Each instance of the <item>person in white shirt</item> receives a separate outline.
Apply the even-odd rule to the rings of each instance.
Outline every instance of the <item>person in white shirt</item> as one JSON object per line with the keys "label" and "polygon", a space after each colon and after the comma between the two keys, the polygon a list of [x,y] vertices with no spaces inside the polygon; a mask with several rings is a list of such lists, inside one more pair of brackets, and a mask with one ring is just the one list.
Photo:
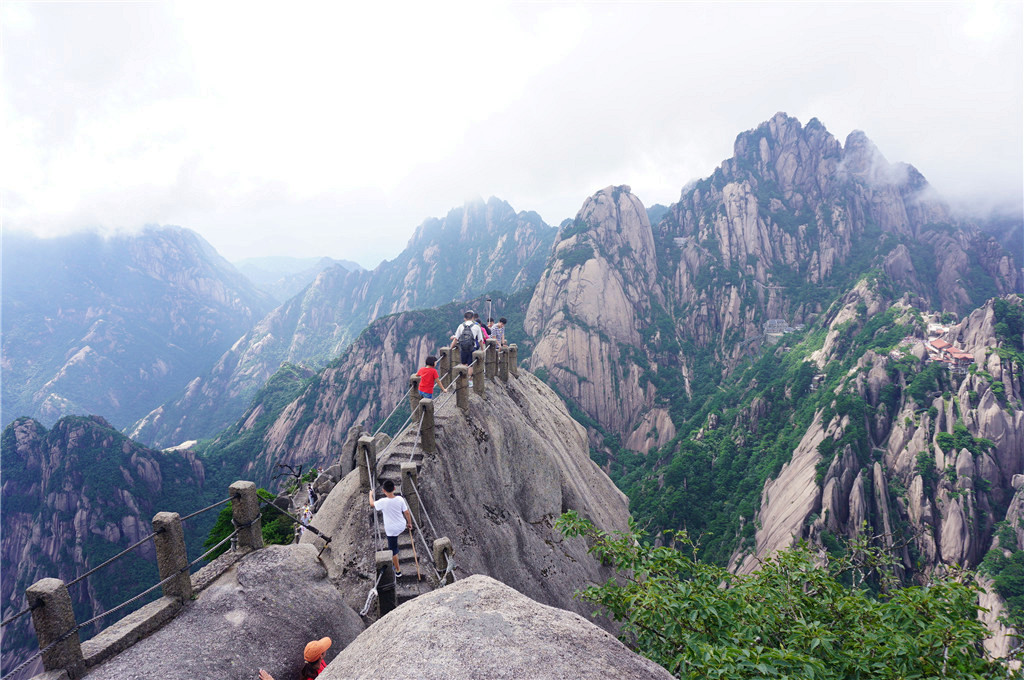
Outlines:
{"label": "person in white shirt", "polygon": [[396,577],[402,576],[399,566],[398,547],[398,537],[406,530],[412,530],[412,520],[409,506],[404,497],[394,495],[394,483],[390,480],[385,480],[382,485],[385,497],[376,501],[374,490],[369,490],[369,502],[371,507],[383,514],[385,533],[387,537],[388,547],[392,553],[392,558]]}

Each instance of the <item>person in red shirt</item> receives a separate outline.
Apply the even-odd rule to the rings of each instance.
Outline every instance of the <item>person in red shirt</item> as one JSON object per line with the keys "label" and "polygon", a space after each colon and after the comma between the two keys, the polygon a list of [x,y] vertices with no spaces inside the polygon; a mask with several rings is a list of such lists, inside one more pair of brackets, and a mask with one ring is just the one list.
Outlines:
{"label": "person in red shirt", "polygon": [[[426,357],[425,366],[416,373],[420,377],[419,392],[423,398],[432,398],[435,387],[435,383],[438,381],[439,375],[437,371],[434,367],[436,363],[436,357],[432,355]],[[443,392],[447,392],[446,388],[442,386],[441,388]]]}

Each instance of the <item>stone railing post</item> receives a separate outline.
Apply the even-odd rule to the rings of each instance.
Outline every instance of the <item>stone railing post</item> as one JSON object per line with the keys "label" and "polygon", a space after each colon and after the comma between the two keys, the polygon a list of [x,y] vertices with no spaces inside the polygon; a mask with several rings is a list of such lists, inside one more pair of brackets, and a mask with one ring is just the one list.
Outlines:
{"label": "stone railing post", "polygon": [[440,376],[441,385],[446,388],[452,383],[453,377],[450,372],[455,365],[453,350],[451,347],[444,347],[439,349],[439,365],[438,369]]}
{"label": "stone railing post", "polygon": [[[417,481],[417,467],[416,463],[410,462],[403,462],[401,465],[401,491],[403,496],[410,507],[410,511],[415,519],[417,524],[421,522],[421,513],[420,500],[413,484]],[[412,539],[415,540],[415,536],[410,535]]]}
{"label": "stone railing post", "polygon": [[508,361],[509,372],[515,377],[518,377],[517,353],[518,349],[516,344],[510,344],[508,347],[508,352],[509,356]]}
{"label": "stone railing post", "polygon": [[418,407],[422,413],[422,423],[420,433],[420,443],[422,450],[426,453],[434,453],[436,450],[435,425],[434,417],[435,407],[433,399],[423,398],[419,403]]}
{"label": "stone railing post", "polygon": [[376,573],[379,577],[377,585],[377,615],[378,619],[394,609],[396,605],[396,594],[394,570],[390,549],[375,552]]}
{"label": "stone railing post", "polygon": [[365,492],[369,491],[371,486],[371,480],[370,471],[367,465],[376,466],[376,442],[374,437],[369,435],[364,435],[359,438],[357,446],[356,460],[359,472],[360,488]]}
{"label": "stone railing post", "polygon": [[442,537],[437,539],[433,543],[433,548],[434,562],[438,570],[444,578],[443,584],[450,584],[454,582],[454,574],[446,574],[448,567],[449,559],[454,557],[454,550],[451,542],[448,537]]}
{"label": "stone railing post", "polygon": [[410,412],[415,412],[417,406],[421,397],[418,387],[420,382],[420,377],[416,374],[412,374],[409,379],[409,390]]}
{"label": "stone railing post", "polygon": [[192,586],[191,577],[188,571],[188,560],[183,529],[179,514],[172,512],[159,512],[154,516],[152,523],[159,574],[161,580],[174,576],[171,580],[165,583],[162,588],[164,596],[176,599],[182,602],[190,600],[192,595]]}
{"label": "stone railing post", "polygon": [[509,371],[509,353],[507,347],[503,347],[498,350],[498,358],[497,367],[499,379],[504,383],[508,383]]}
{"label": "stone railing post", "polygon": [[489,338],[486,343],[486,357],[485,361],[486,369],[486,377],[492,381],[496,380],[497,366],[497,340],[493,338]]}
{"label": "stone railing post", "polygon": [[[26,591],[27,604],[32,608],[32,620],[40,649],[44,649],[55,642],[62,636],[75,628],[76,622],[69,593],[65,584],[62,580],[54,578],[44,578],[31,585]],[[47,671],[65,671],[72,680],[81,676],[85,669],[84,659],[81,648],[79,633],[77,631],[42,654],[43,667]]]}
{"label": "stone railing post", "polygon": [[473,352],[474,367],[473,374],[474,378],[473,383],[473,388],[475,393],[481,396],[485,394],[486,383],[485,372],[485,358],[486,354],[485,350],[477,350]]}
{"label": "stone railing post", "polygon": [[238,546],[259,549],[264,546],[261,530],[261,522],[259,504],[256,485],[250,481],[236,481],[229,488],[229,495],[232,496],[233,524],[238,530]]}
{"label": "stone railing post", "polygon": [[457,407],[465,411],[469,409],[468,392],[468,367],[462,364],[454,368],[455,374],[456,403]]}

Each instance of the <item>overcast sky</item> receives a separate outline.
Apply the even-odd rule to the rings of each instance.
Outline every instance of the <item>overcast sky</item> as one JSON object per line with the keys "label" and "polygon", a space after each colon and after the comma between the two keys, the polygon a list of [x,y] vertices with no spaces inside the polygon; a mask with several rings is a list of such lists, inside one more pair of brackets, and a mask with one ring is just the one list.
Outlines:
{"label": "overcast sky", "polygon": [[573,215],[588,195],[609,184],[629,184],[645,204],[674,202],[687,181],[708,175],[731,153],[735,136],[783,110],[805,122],[815,116],[842,141],[852,129],[863,129],[889,160],[911,162],[952,202],[984,208],[999,205],[1020,208],[1022,199],[1022,119],[1022,3],[542,3],[518,4],[467,3],[105,2],[34,3],[4,1],[0,7],[2,74],[0,113],[3,228],[55,234],[84,229],[136,229],[145,224],[178,224],[198,231],[229,259],[272,254],[349,258],[369,267],[400,252],[417,224],[474,197],[500,196],[519,210],[535,210],[551,225]]}

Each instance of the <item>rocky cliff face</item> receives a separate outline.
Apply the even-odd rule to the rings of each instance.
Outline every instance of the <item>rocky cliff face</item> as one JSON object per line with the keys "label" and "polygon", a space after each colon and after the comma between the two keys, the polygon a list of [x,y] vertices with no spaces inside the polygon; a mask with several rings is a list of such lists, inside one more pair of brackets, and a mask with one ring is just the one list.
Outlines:
{"label": "rocky cliff face", "polygon": [[171,227],[150,229],[135,235],[105,238],[81,234],[51,240],[5,234],[3,253],[4,274],[2,368],[4,373],[2,410],[9,418],[32,415],[48,426],[65,414],[101,413],[122,428],[178,392],[195,375],[209,367],[215,359],[272,307],[270,298],[254,288],[193,231]]}
{"label": "rocky cliff face", "polygon": [[635,348],[642,347],[653,306],[663,302],[655,260],[655,246],[646,210],[627,187],[609,187],[588,198],[573,223],[561,229],[547,268],[537,286],[526,317],[525,330],[537,339],[531,366],[545,369],[561,393],[581,406],[590,415],[614,431],[629,431],[652,401],[651,396],[640,384],[641,367],[630,360]]}
{"label": "rocky cliff face", "polygon": [[[837,389],[835,404],[861,402],[866,408],[827,408],[820,413],[779,475],[765,485],[757,518],[759,526],[752,552],[734,557],[738,571],[754,569],[757,558],[789,546],[797,537],[827,542],[829,537],[851,537],[864,531],[896,550],[906,572],[923,578],[942,565],[976,566],[991,545],[993,523],[1002,519],[1013,493],[1012,478],[1024,472],[1024,412],[1021,408],[1024,367],[1019,355],[1004,351],[1008,346],[997,330],[992,300],[950,329],[944,338],[974,356],[977,368],[962,376],[951,375],[941,364],[921,372],[911,382],[899,366],[917,363],[923,352],[923,337],[897,354],[864,353]],[[821,368],[834,360],[858,307],[885,304],[863,285],[854,290],[834,312],[823,347],[814,356]],[[1024,303],[1018,296],[1007,296],[1004,303],[1020,308]]]}
{"label": "rocky cliff face", "polygon": [[[889,163],[863,133],[853,132],[842,145],[814,118],[805,126],[795,119],[781,114],[736,138],[735,153],[708,178],[685,187],[680,198],[652,229],[641,203],[624,187],[604,189],[588,199],[573,223],[564,225],[531,304],[526,326],[538,346],[531,367],[547,371],[554,385],[605,430],[646,451],[669,427],[650,432],[659,408],[668,408],[674,430],[682,424],[685,401],[707,399],[714,386],[765,339],[764,322],[775,318],[792,325],[811,322],[872,267],[883,270],[894,298],[909,292],[920,307],[965,313],[991,296],[1017,291],[1024,283],[1016,263],[995,241],[968,224],[956,220],[913,166]],[[595,430],[591,441],[601,447],[602,436]]]}
{"label": "rocky cliff face", "polygon": [[[573,509],[607,531],[625,530],[629,517],[626,498],[590,458],[584,429],[570,418],[561,400],[538,378],[523,370],[506,385],[489,386],[485,399],[471,394],[469,411],[464,413],[449,401],[437,436],[437,453],[425,455],[416,484],[438,535],[450,537],[454,547],[458,578],[473,574],[486,574],[543,603],[577,612],[589,618],[594,608],[573,598],[574,591],[586,584],[605,582],[614,572],[589,556],[583,539],[564,539],[552,524],[565,511]],[[360,607],[372,583],[373,561],[372,519],[356,471],[345,477],[330,493],[311,524],[333,538],[324,555],[331,572],[353,607]],[[406,460],[405,456],[392,452],[380,459],[380,467]],[[429,563],[421,548],[420,560],[426,573]]]}
{"label": "rocky cliff face", "polygon": [[[3,431],[2,454],[2,484],[3,510],[0,555],[1,574],[0,597],[5,618],[25,607],[24,590],[39,578],[55,577],[70,581],[150,533],[152,516],[163,509],[184,512],[198,507],[205,494],[205,468],[190,451],[163,453],[148,449],[125,438],[100,418],[64,417],[50,431],[34,420],[22,417]],[[106,610],[158,579],[152,542],[146,543],[113,566],[70,588],[75,609],[80,621]],[[4,670],[11,668],[27,655],[34,641],[27,616],[5,628],[3,639]],[[189,535],[194,550],[204,540],[208,526]]]}
{"label": "rocky cliff face", "polygon": [[426,220],[417,230],[404,251],[394,260],[385,262],[373,271],[348,271],[338,266],[322,271],[308,288],[272,312],[219,359],[211,371],[192,381],[180,397],[152,411],[130,429],[131,437],[165,447],[183,440],[211,436],[240,415],[261,385],[286,361],[321,366],[342,352],[373,319],[401,311],[434,307],[495,290],[513,292],[535,281],[549,252],[554,232],[534,213],[516,212],[506,203],[494,198],[486,202],[477,201],[451,211],[446,218]]}

